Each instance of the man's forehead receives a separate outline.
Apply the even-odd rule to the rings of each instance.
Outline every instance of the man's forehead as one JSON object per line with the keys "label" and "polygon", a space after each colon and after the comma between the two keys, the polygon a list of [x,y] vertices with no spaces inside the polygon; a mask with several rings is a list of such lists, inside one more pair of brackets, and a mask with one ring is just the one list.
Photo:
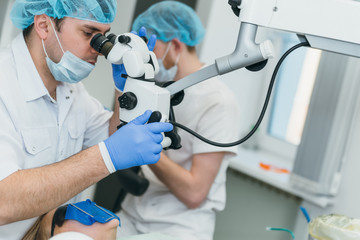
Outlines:
{"label": "man's forehead", "polygon": [[110,25],[102,24],[104,26],[96,26],[92,24],[83,24],[82,26],[95,32],[103,32],[105,33],[110,31]]}
{"label": "man's forehead", "polygon": [[66,21],[74,23],[81,27],[84,27],[89,29],[93,31],[100,32],[106,32],[110,31],[110,24],[99,23],[97,22],[87,20],[77,19],[78,18],[65,17]]}

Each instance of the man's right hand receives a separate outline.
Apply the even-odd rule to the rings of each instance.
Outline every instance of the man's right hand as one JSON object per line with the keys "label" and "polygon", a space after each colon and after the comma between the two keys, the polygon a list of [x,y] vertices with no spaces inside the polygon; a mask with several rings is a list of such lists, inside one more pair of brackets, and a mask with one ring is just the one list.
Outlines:
{"label": "man's right hand", "polygon": [[[133,120],[119,129],[114,134],[104,141],[108,154],[115,170],[119,170],[141,165],[156,163],[160,158],[160,152],[162,151],[162,147],[161,143],[163,139],[162,132],[170,132],[174,127],[169,123],[155,122],[146,124],[152,112],[148,110],[142,115]],[[106,162],[106,157],[104,153],[104,148],[100,146],[102,155],[105,162]]]}

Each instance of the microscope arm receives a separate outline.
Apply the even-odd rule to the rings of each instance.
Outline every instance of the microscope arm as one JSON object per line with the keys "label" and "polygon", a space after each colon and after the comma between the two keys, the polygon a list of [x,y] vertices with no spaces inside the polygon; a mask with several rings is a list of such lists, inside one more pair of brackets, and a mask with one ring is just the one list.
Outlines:
{"label": "microscope arm", "polygon": [[171,96],[181,91],[186,88],[215,76],[224,74],[238,69],[244,67],[248,67],[259,62],[266,60],[272,57],[274,51],[271,43],[268,39],[260,44],[256,44],[255,41],[257,26],[252,24],[242,23],[240,29],[239,33],[236,47],[233,53],[215,60],[215,63],[181,79],[170,85],[166,88],[170,93]]}
{"label": "microscope arm", "polygon": [[234,11],[238,13],[241,24],[236,47],[234,52],[229,55],[215,60],[215,64],[209,66],[178,81],[166,88],[172,95],[186,88],[212,77],[230,72],[243,67],[247,67],[265,60],[271,57],[273,51],[270,41],[266,41],[260,44],[255,44],[255,37],[258,26],[270,29],[279,30],[293,33],[298,35],[301,40],[309,43],[310,47],[342,54],[358,57],[360,57],[360,36],[359,31],[357,31],[360,20],[360,1],[356,0],[236,0],[232,0],[232,6],[234,10],[234,3],[238,4],[238,11]]}
{"label": "microscope arm", "polygon": [[356,0],[242,0],[239,8],[240,10],[239,21],[253,24],[267,28],[290,32],[303,36],[307,39],[311,47],[319,49],[352,56],[360,57],[360,36],[359,31],[357,31],[360,19],[360,1]]}

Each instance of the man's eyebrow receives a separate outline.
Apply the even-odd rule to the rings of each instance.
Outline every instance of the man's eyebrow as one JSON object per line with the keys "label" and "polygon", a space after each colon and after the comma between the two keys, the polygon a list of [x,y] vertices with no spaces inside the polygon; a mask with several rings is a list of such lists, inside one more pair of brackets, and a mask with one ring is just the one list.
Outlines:
{"label": "man's eyebrow", "polygon": [[[102,32],[102,30],[96,27],[89,25],[85,25],[83,26],[95,32]],[[109,32],[111,28],[107,29],[104,33],[105,34]]]}

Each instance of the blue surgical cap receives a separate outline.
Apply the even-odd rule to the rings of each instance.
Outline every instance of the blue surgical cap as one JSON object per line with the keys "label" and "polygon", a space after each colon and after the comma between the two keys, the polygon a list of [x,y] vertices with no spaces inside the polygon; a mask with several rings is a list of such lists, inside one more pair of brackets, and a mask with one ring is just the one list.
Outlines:
{"label": "blue surgical cap", "polygon": [[148,33],[157,35],[157,39],[167,42],[175,38],[179,39],[180,41],[189,46],[195,46],[202,40],[205,34],[205,30],[199,18],[193,9],[186,5],[176,1],[163,1],[153,5],[148,9],[137,17],[134,22],[132,28],[133,31],[138,31],[143,26],[147,29]]}
{"label": "blue surgical cap", "polygon": [[60,19],[66,17],[70,17],[85,20],[93,21],[106,24],[113,22],[116,13],[117,5],[117,0],[16,0],[11,11],[10,16],[13,23],[17,28],[24,29],[31,25],[34,21],[34,16],[37,15],[45,14],[51,17]]}

